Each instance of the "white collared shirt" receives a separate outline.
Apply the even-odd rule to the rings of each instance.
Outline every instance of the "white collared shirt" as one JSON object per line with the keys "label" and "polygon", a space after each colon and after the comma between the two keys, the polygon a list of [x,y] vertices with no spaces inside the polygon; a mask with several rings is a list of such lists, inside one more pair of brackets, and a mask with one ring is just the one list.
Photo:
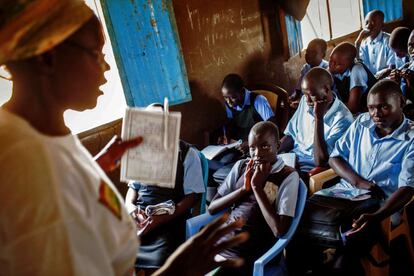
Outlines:
{"label": "white collared shirt", "polygon": [[359,54],[360,58],[363,62],[369,69],[374,75],[379,71],[383,69],[388,68],[391,64],[395,64],[394,57],[394,52],[389,46],[389,41],[390,35],[387,33],[381,31],[376,38],[372,39],[369,37],[363,40],[360,46],[359,50]]}

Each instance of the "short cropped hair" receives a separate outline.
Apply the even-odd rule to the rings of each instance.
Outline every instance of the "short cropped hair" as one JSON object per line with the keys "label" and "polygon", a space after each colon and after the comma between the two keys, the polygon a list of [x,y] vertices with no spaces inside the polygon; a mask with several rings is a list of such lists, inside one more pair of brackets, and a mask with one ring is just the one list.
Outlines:
{"label": "short cropped hair", "polygon": [[333,49],[332,53],[339,53],[344,55],[347,56],[348,59],[353,61],[356,58],[357,54],[357,50],[355,46],[351,43],[347,42],[342,42]]}
{"label": "short cropped hair", "polygon": [[279,143],[279,131],[277,126],[273,123],[269,121],[264,121],[256,123],[252,128],[251,127],[250,134],[257,135],[262,134],[268,132],[274,136],[276,142]]}
{"label": "short cropped hair", "polygon": [[308,49],[310,45],[313,44],[317,45],[321,51],[325,53],[327,50],[327,42],[325,40],[318,38],[311,40],[308,45]]}
{"label": "short cropped hair", "polygon": [[396,27],[392,32],[390,36],[389,43],[390,47],[396,49],[407,49],[407,45],[409,37],[411,32],[409,28],[405,27]]}
{"label": "short cropped hair", "polygon": [[399,84],[396,82],[392,80],[388,79],[384,79],[379,81],[369,90],[368,96],[386,92],[387,94],[391,95],[400,99],[403,106],[405,103],[405,98],[403,94]]}
{"label": "short cropped hair", "polygon": [[244,86],[244,83],[242,78],[237,74],[231,73],[233,74],[228,74],[224,79],[222,83],[222,88],[225,88],[231,91],[237,92],[242,90]]}
{"label": "short cropped hair", "polygon": [[384,12],[381,11],[381,10],[375,9],[377,10],[373,10],[369,13],[372,13],[372,15],[377,16],[379,16],[381,19],[383,23],[384,21],[385,16]]}

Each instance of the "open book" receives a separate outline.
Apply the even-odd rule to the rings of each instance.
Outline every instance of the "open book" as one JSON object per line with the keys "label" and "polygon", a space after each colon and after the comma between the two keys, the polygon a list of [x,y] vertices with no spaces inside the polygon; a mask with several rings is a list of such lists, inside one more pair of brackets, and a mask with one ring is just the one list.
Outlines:
{"label": "open book", "polygon": [[210,145],[206,147],[201,151],[207,159],[211,160],[218,155],[223,152],[227,150],[235,147],[241,144],[242,142],[243,141],[239,140],[235,142],[230,144],[222,145]]}
{"label": "open book", "polygon": [[323,189],[315,193],[315,194],[329,197],[333,197],[351,200],[354,201],[364,200],[369,198],[372,196],[368,193],[370,192],[369,190],[354,188],[349,187],[345,187],[340,184],[337,184],[333,186],[325,189]]}
{"label": "open book", "polygon": [[143,136],[143,141],[138,147],[128,150],[126,154],[122,157],[121,166],[121,181],[127,182],[131,180],[162,187],[174,188],[175,184],[179,145],[179,137],[181,118],[181,114],[177,112],[164,113],[145,110],[141,108],[127,108],[122,127],[122,140],[128,140],[138,136]]}

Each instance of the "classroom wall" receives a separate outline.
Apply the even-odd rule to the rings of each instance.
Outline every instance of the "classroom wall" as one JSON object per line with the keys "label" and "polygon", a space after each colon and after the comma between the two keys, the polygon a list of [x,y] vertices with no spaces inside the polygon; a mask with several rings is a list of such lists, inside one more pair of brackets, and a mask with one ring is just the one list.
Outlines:
{"label": "classroom wall", "polygon": [[173,107],[174,109],[182,112],[182,138],[201,147],[206,141],[207,133],[219,127],[225,119],[224,106],[220,88],[223,77],[227,74],[232,72],[240,74],[247,83],[266,82],[272,82],[281,86],[285,86],[283,63],[283,48],[279,20],[279,10],[274,0],[262,0],[250,1],[246,0],[218,1],[198,0],[174,0],[173,5],[183,54],[186,66],[193,101]]}

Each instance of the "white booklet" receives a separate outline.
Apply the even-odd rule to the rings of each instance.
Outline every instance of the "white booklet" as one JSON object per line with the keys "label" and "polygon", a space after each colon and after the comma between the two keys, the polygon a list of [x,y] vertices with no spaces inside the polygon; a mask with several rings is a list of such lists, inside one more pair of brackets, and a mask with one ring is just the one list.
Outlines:
{"label": "white booklet", "polygon": [[210,145],[206,147],[201,151],[207,159],[211,160],[218,155],[223,152],[227,150],[235,147],[241,144],[242,142],[243,141],[239,140],[235,142],[230,144],[222,145]]}
{"label": "white booklet", "polygon": [[364,200],[369,198],[372,196],[368,193],[371,191],[364,189],[353,188],[349,187],[345,187],[340,184],[337,184],[333,186],[325,189],[323,189],[315,193],[315,194],[324,196],[333,197],[351,200],[353,201]]}
{"label": "white booklet", "polygon": [[121,181],[137,181],[152,185],[171,188],[175,187],[175,182],[179,145],[179,138],[181,119],[181,112],[174,112],[166,113],[150,111],[140,108],[127,108],[122,127],[122,140],[128,140],[139,136],[143,136],[143,142],[135,148],[128,150],[121,160]]}

